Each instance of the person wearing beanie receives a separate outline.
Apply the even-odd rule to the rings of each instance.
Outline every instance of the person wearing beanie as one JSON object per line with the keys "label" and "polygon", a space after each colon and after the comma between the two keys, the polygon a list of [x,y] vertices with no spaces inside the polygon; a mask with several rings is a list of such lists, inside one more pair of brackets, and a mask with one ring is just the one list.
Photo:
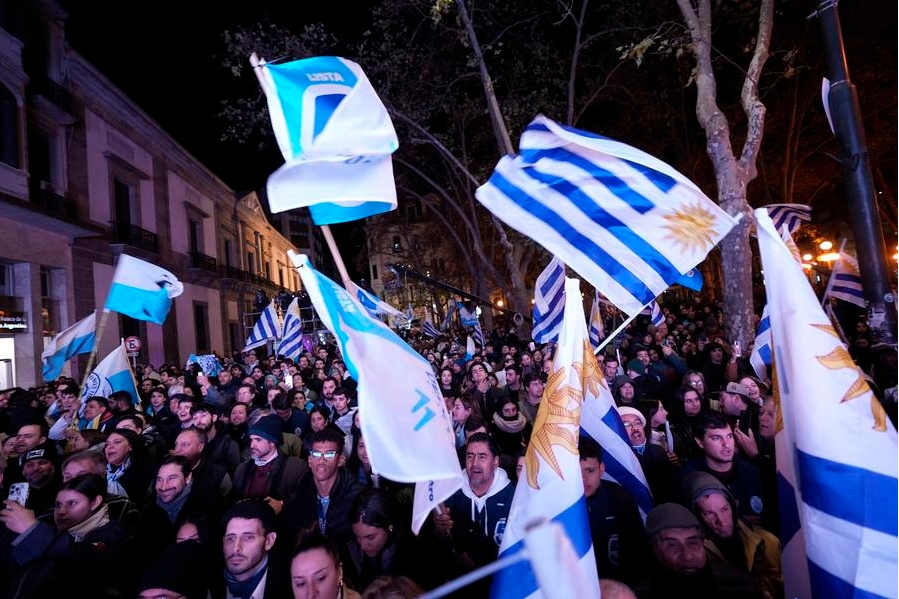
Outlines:
{"label": "person wearing beanie", "polygon": [[731,599],[759,599],[764,596],[756,583],[749,575],[736,569],[715,554],[708,552],[703,543],[703,530],[694,514],[683,506],[675,503],[662,503],[649,512],[646,522],[646,533],[649,538],[652,556],[648,576],[634,583],[633,588],[640,599],[653,599],[667,597],[713,598],[724,597]]}
{"label": "person wearing beanie", "polygon": [[22,455],[22,469],[24,481],[28,483],[29,489],[28,498],[26,506],[38,515],[51,511],[54,505],[57,493],[62,483],[59,454],[53,442],[46,441]]}
{"label": "person wearing beanie", "polygon": [[658,445],[649,443],[647,437],[647,422],[645,417],[638,409],[628,406],[617,407],[619,414],[631,445],[638,458],[648,482],[655,502],[663,502],[674,498],[672,492],[676,470],[664,449]]}
{"label": "person wearing beanie", "polygon": [[250,442],[250,458],[239,465],[234,473],[234,493],[238,499],[253,498],[267,499],[276,513],[280,513],[284,501],[309,469],[306,463],[295,457],[285,455],[280,449],[282,439],[280,418],[275,413],[265,413],[249,427],[248,434]]}
{"label": "person wearing beanie", "polygon": [[198,541],[188,540],[172,544],[163,551],[155,561],[153,561],[142,577],[138,589],[138,599],[147,599],[174,596],[190,599],[206,599],[208,592],[208,582],[205,578],[207,556],[205,551]]}
{"label": "person wearing beanie", "polygon": [[684,498],[700,522],[705,532],[704,544],[707,549],[736,568],[751,575],[763,590],[775,599],[784,597],[783,579],[781,565],[781,543],[773,534],[759,527],[754,527],[747,521],[739,517],[736,502],[732,494],[717,478],[706,472],[697,471],[686,476],[682,484]]}

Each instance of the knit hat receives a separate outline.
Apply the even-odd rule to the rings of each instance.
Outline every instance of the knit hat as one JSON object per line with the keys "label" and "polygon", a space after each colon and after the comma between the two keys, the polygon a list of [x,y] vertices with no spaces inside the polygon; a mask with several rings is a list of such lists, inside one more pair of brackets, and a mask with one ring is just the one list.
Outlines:
{"label": "knit hat", "polygon": [[260,417],[259,420],[249,428],[248,435],[255,435],[261,437],[278,446],[282,444],[282,422],[278,416],[274,414],[270,414]]}
{"label": "knit hat", "polygon": [[616,376],[612,383],[612,388],[613,394],[616,394],[621,387],[626,384],[630,384],[633,388],[634,386],[633,381],[628,376],[624,375]]}
{"label": "knit hat", "polygon": [[686,508],[680,504],[672,503],[663,503],[651,510],[647,517],[645,530],[650,539],[664,530],[672,528],[701,528],[697,518]]}
{"label": "knit hat", "polygon": [[153,589],[165,590],[182,595],[188,599],[206,599],[208,592],[208,585],[206,579],[206,565],[207,555],[201,544],[193,539],[175,543],[166,548],[144,573],[137,592]]}
{"label": "knit hat", "polygon": [[634,408],[627,406],[622,406],[616,408],[620,416],[626,415],[630,415],[637,416],[640,420],[642,427],[645,427],[647,423],[645,416],[638,410]]}
{"label": "knit hat", "polygon": [[689,473],[682,482],[682,490],[684,499],[688,500],[692,506],[699,498],[713,493],[717,493],[723,495],[732,503],[735,501],[732,495],[725,485],[718,479],[714,476],[706,472],[700,471]]}
{"label": "knit hat", "polygon": [[639,375],[643,375],[645,371],[645,367],[643,363],[639,359],[635,358],[627,362],[626,370],[635,372]]}

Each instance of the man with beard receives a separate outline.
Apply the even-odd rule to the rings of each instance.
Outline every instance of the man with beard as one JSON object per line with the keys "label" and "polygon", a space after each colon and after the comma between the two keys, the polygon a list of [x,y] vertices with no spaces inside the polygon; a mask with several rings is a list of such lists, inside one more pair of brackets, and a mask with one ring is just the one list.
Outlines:
{"label": "man with beard", "polygon": [[205,433],[194,428],[184,430],[178,435],[173,453],[176,456],[184,457],[190,467],[193,483],[194,493],[204,506],[217,513],[222,514],[233,489],[232,479],[224,466],[209,460],[207,456],[207,438]]}
{"label": "man with beard", "polygon": [[272,551],[278,535],[275,531],[276,515],[270,505],[260,500],[248,500],[237,503],[223,518],[224,529],[223,550],[225,565],[226,599],[246,598],[271,599],[287,599],[292,597],[290,578],[287,568]]}
{"label": "man with beard", "polygon": [[218,391],[223,404],[227,406],[232,404],[235,399],[237,391],[240,385],[239,381],[235,380],[232,375],[231,371],[227,369],[223,369],[217,376],[219,384]]}
{"label": "man with beard", "polygon": [[59,455],[52,443],[46,442],[24,453],[22,466],[24,482],[28,483],[29,489],[26,506],[38,515],[51,511],[54,505],[57,492],[62,482],[61,472],[59,466]]}
{"label": "man with beard", "polygon": [[308,470],[306,463],[295,457],[286,455],[279,449],[282,443],[281,422],[277,415],[269,414],[260,418],[249,428],[250,450],[250,459],[241,463],[235,471],[234,490],[237,498],[256,498],[268,500],[276,514],[280,513],[285,500]]}
{"label": "man with beard", "polygon": [[224,431],[218,420],[219,416],[218,406],[205,402],[193,406],[191,412],[194,428],[205,433],[207,439],[206,450],[207,459],[212,463],[220,464],[232,475],[241,461],[239,445]]}

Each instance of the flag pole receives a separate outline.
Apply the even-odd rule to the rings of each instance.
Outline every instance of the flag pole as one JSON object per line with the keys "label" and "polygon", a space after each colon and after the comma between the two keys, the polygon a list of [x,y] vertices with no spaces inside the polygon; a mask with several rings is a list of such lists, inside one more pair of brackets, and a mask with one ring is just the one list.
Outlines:
{"label": "flag pole", "polygon": [[499,559],[440,586],[422,595],[420,599],[438,599],[446,596],[470,584],[501,570],[506,567],[527,559],[529,559],[529,553],[527,549],[523,549],[513,554]]}
{"label": "flag pole", "polygon": [[629,316],[626,320],[623,321],[621,325],[606,337],[594,351],[594,355],[598,355],[607,344],[611,341],[633,320],[646,308],[653,302],[652,301],[644,305],[642,309],[634,314]]}
{"label": "flag pole", "polygon": [[[828,279],[828,283],[825,289],[824,293],[822,297],[821,305],[823,308],[828,299],[828,296],[832,288],[834,279],[833,278],[834,265],[833,269],[832,267]],[[840,256],[837,261],[841,260],[842,256],[846,243],[846,238],[843,238],[838,252]]]}

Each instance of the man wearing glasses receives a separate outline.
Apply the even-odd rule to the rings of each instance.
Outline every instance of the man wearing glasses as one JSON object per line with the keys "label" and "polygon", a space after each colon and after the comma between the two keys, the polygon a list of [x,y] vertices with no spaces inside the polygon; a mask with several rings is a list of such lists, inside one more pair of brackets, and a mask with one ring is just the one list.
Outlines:
{"label": "man wearing glasses", "polygon": [[338,546],[343,546],[353,537],[349,522],[349,511],[354,499],[365,488],[345,469],[344,437],[339,430],[328,427],[312,433],[304,440],[308,451],[308,462],[310,473],[299,482],[294,493],[286,500],[282,516],[283,538],[293,544],[299,531],[311,528],[317,523],[320,531],[337,542]]}

